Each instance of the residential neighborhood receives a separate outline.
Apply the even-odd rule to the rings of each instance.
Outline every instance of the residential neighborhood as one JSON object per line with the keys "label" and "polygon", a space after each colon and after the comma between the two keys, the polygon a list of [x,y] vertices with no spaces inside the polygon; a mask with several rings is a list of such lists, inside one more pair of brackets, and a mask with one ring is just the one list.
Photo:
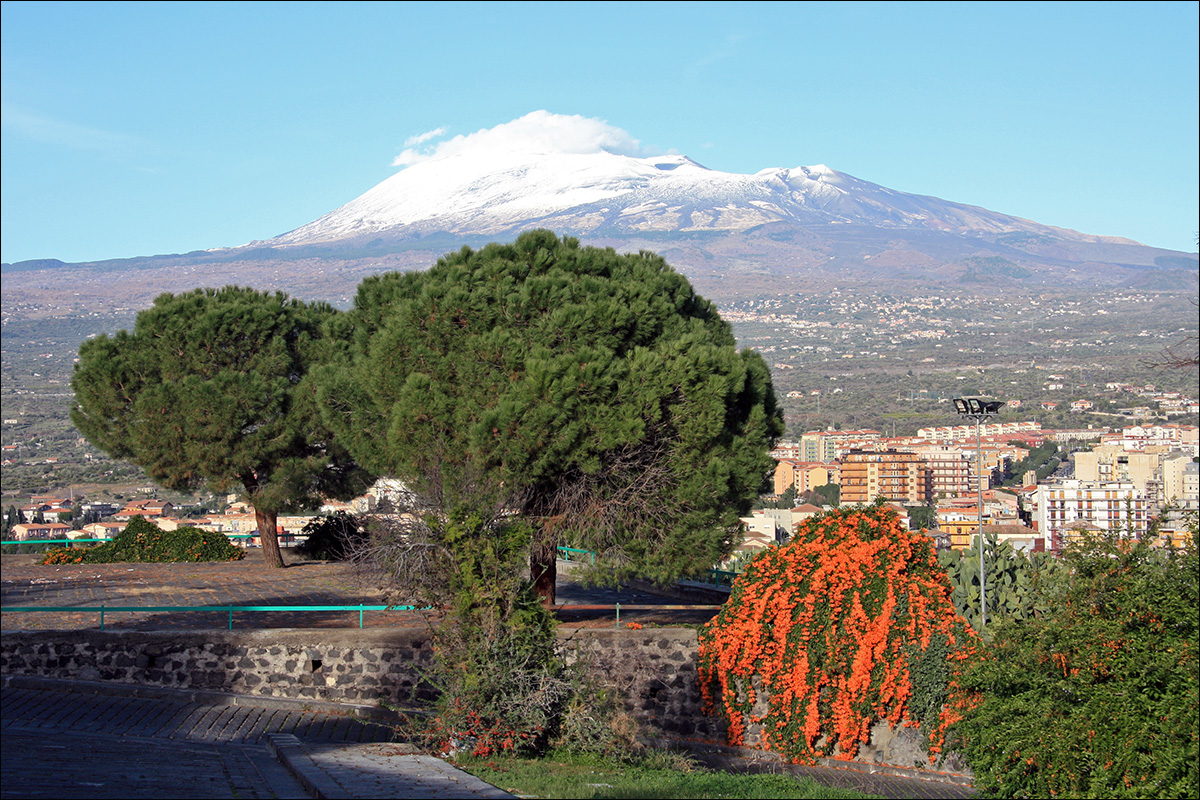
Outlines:
{"label": "residential neighborhood", "polygon": [[[794,441],[780,441],[772,452],[775,468],[768,503],[796,498],[792,508],[762,507],[743,519],[743,540],[733,560],[786,540],[801,521],[827,509],[817,490],[837,488],[839,506],[868,504],[880,499],[894,506],[905,524],[934,536],[939,547],[963,550],[973,546],[982,519],[984,532],[1023,550],[1058,552],[1087,533],[1113,532],[1123,536],[1145,536],[1154,528],[1157,545],[1181,546],[1188,537],[1185,514],[1200,512],[1200,427],[1179,424],[1048,430],[1031,420],[981,423],[978,434],[972,424],[919,429],[916,436],[887,437],[877,430],[809,431]],[[198,513],[152,497],[133,499],[119,507],[111,503],[89,503],[83,498],[36,496],[15,510],[20,519],[11,524],[10,540],[109,540],[137,515],[167,531],[186,526],[228,535],[239,547],[261,546],[253,509],[236,495],[230,495],[219,512]],[[406,490],[396,480],[383,479],[363,495],[347,502],[329,501],[314,513],[279,516],[277,534],[284,547],[302,543],[304,526],[321,513],[368,514]],[[1039,478],[1035,468],[1013,475],[1033,450],[1049,443],[1071,449],[1053,472]]]}
{"label": "residential neighborhood", "polygon": [[[982,519],[983,531],[1022,550],[1058,552],[1087,533],[1109,532],[1138,538],[1155,531],[1157,545],[1182,546],[1188,536],[1184,515],[1200,511],[1200,427],[1184,425],[1129,426],[1117,429],[1044,430],[1034,421],[980,424],[977,436],[974,424],[921,429],[916,437],[887,437],[875,430],[808,432],[797,441],[780,442],[772,454],[776,461],[773,487],[776,497],[811,497],[815,488],[837,483],[841,505],[867,504],[880,498],[894,506],[906,523],[914,509],[927,509],[925,529],[944,547],[962,550],[973,546]],[[743,520],[747,531],[744,548],[758,548],[785,541],[798,522],[815,511],[811,503],[798,503],[794,509],[762,508]],[[1050,442],[1072,450],[1052,473],[1039,478],[1035,468],[1013,476],[1013,472],[1032,451]]]}

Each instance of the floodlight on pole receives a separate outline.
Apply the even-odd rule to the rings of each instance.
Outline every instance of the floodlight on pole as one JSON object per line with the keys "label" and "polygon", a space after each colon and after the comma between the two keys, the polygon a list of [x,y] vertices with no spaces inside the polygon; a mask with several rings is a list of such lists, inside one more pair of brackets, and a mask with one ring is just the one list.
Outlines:
{"label": "floodlight on pole", "polygon": [[959,397],[953,400],[956,410],[959,415],[975,421],[976,427],[976,476],[978,491],[977,499],[980,572],[981,612],[981,628],[986,626],[987,617],[986,606],[986,582],[983,527],[983,503],[981,433],[981,425],[983,421],[995,414],[1005,405],[1005,401],[993,400],[976,396]]}

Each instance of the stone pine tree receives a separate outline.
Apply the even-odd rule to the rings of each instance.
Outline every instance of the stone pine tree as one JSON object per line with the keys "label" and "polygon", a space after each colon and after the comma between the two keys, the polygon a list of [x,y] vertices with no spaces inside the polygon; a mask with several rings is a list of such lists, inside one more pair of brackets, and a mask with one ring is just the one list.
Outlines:
{"label": "stone pine tree", "polygon": [[450,253],[427,272],[373,276],[361,284],[354,309],[337,321],[349,351],[318,378],[326,420],[359,462],[374,472],[394,475],[436,498],[444,509],[469,505],[485,494],[536,524],[529,562],[536,589],[546,602],[554,602],[555,546],[564,541],[591,548],[613,565],[661,580],[709,568],[728,554],[739,538],[739,522],[773,466],[767,451],[784,429],[766,365],[756,353],[738,351],[729,325],[662,258],[647,252],[627,256],[533,230],[512,243]]}
{"label": "stone pine tree", "polygon": [[152,479],[171,489],[189,489],[204,485],[218,493],[239,486],[253,508],[268,565],[284,566],[276,534],[279,511],[316,502],[323,496],[346,496],[366,487],[366,475],[333,440],[328,430],[321,425],[308,373],[328,349],[322,327],[339,313],[325,304],[306,304],[286,297],[235,286],[158,296],[152,307],[138,314],[133,331],[101,336],[82,344],[72,384],[76,400],[70,416],[78,429],[97,447],[141,466]]}

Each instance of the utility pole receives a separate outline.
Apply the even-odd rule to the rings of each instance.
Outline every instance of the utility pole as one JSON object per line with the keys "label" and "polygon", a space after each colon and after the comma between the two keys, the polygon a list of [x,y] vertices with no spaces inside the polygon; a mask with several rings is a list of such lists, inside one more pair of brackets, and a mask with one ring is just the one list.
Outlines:
{"label": "utility pole", "polygon": [[983,485],[981,435],[981,425],[983,421],[994,415],[1005,405],[1004,401],[991,400],[980,397],[963,397],[954,399],[956,411],[963,417],[974,420],[976,427],[976,465],[978,517],[979,557],[981,601],[981,628],[986,626],[987,617],[985,561],[984,548],[985,543],[982,526],[983,522]]}

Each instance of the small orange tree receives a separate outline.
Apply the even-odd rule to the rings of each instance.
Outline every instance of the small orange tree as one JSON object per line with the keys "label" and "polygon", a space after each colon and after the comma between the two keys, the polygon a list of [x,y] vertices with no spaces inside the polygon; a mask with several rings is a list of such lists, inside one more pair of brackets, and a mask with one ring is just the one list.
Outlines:
{"label": "small orange tree", "polygon": [[812,763],[818,755],[852,759],[877,720],[922,727],[933,736],[945,701],[951,653],[975,640],[975,634],[955,612],[950,585],[927,537],[903,529],[895,512],[878,504],[830,512],[803,522],[787,546],[769,549],[755,558],[738,579],[721,612],[700,633],[700,679],[706,702],[727,718],[730,742],[744,745],[747,724],[761,725],[761,747],[775,750],[795,762]]}

